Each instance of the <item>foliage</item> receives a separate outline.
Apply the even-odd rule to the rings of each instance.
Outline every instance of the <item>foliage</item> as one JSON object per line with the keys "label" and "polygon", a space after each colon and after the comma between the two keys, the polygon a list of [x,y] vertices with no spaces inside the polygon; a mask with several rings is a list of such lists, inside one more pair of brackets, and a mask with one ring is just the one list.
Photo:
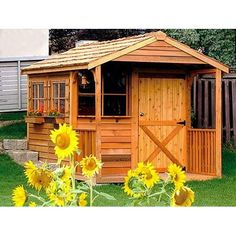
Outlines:
{"label": "foliage", "polygon": [[125,177],[124,191],[131,197],[133,207],[134,206],[147,206],[151,205],[162,206],[191,206],[194,201],[194,192],[189,188],[184,185],[186,181],[186,177],[184,171],[174,163],[168,167],[168,176],[165,180],[161,180],[158,174],[151,163],[143,164],[145,163],[139,163],[137,168],[134,170],[130,170],[127,177]]}
{"label": "foliage", "polygon": [[[197,50],[200,50],[204,53],[228,65],[233,66],[235,63],[235,46],[236,30],[230,29],[161,29],[165,32],[170,36],[184,43]],[[51,52],[62,52],[74,47],[76,41],[81,40],[99,40],[99,41],[115,39],[120,37],[124,37],[160,30],[158,29],[50,29],[50,38]]]}

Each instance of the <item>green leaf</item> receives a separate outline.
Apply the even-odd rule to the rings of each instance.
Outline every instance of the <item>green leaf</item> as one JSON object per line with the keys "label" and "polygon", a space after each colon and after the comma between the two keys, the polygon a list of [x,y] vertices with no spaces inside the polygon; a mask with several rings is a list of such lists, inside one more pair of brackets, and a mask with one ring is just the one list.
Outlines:
{"label": "green leaf", "polygon": [[96,191],[98,195],[105,197],[107,200],[112,200],[112,201],[116,200],[114,197],[106,193],[102,192],[98,192]]}

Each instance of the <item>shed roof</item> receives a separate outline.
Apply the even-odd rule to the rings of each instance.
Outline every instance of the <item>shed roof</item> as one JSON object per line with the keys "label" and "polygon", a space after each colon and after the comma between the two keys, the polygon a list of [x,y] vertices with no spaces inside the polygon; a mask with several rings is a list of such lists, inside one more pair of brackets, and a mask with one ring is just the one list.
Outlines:
{"label": "shed roof", "polygon": [[145,46],[158,41],[164,41],[172,46],[177,48],[186,53],[200,60],[206,64],[208,64],[223,71],[228,73],[229,69],[226,65],[195,50],[186,45],[179,42],[169,37],[164,33],[160,31],[156,32],[153,32],[140,35],[122,38],[107,41],[97,42],[82,45],[76,48],[71,49],[66,52],[59,54],[51,56],[47,59],[36,63],[30,66],[23,69],[22,72],[25,74],[31,74],[48,72],[59,71],[64,71],[80,69],[91,69],[97,66],[120,57]]}

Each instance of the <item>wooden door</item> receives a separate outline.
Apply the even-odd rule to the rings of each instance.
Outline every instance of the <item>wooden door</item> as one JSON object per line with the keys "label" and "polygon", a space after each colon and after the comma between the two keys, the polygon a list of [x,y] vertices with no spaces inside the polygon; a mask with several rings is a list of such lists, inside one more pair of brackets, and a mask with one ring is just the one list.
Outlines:
{"label": "wooden door", "polygon": [[175,163],[184,167],[186,163],[186,131],[185,122],[186,118],[185,99],[185,80],[178,78],[141,78],[139,80],[139,158],[139,162],[152,162],[158,171],[166,171],[167,166],[172,163]]}

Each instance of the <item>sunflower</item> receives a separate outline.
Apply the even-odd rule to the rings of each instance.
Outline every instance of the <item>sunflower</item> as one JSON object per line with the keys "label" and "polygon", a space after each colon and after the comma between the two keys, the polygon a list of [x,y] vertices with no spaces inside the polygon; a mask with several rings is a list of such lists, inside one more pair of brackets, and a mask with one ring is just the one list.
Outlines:
{"label": "sunflower", "polygon": [[64,166],[62,167],[55,170],[57,171],[54,171],[54,177],[59,177],[62,181],[67,182],[65,181],[70,181],[72,173],[72,171],[70,167],[68,166]]}
{"label": "sunflower", "polygon": [[37,168],[32,161],[27,161],[29,162],[25,162],[24,166],[25,170],[24,172],[27,178],[29,179],[31,176],[33,172],[37,170]]}
{"label": "sunflower", "polygon": [[52,180],[52,176],[51,172],[45,169],[41,169],[41,168],[33,172],[28,180],[28,183],[37,190],[39,191],[43,188],[46,189],[49,185]]}
{"label": "sunflower", "polygon": [[180,168],[182,167],[180,167],[175,164],[170,164],[172,165],[168,166],[168,173],[171,179],[172,183],[174,183],[176,189],[180,189],[184,184],[186,181],[186,177],[185,172]]}
{"label": "sunflower", "polygon": [[71,202],[72,201],[74,196],[71,192],[71,184],[70,186],[69,182],[64,182],[52,181],[46,191],[46,193],[50,200],[57,206],[64,206]]}
{"label": "sunflower", "polygon": [[132,170],[129,170],[127,175],[124,180],[125,180],[124,182],[124,186],[123,188],[125,193],[130,196],[136,198],[141,196],[141,193],[136,191],[137,187],[139,187],[140,183],[140,179],[136,172]]}
{"label": "sunflower", "polygon": [[67,126],[66,124],[59,124],[59,129],[51,131],[51,135],[50,135],[52,142],[56,145],[54,149],[58,159],[59,164],[61,160],[63,160],[68,157],[72,156],[74,152],[78,149],[78,138],[75,131],[74,130],[73,131],[71,126]]}
{"label": "sunflower", "polygon": [[78,205],[82,207],[87,205],[87,199],[86,201],[87,195],[86,193],[81,193],[83,194],[80,194],[78,201]]}
{"label": "sunflower", "polygon": [[94,155],[91,154],[90,156],[87,156],[80,161],[80,165],[82,169],[82,174],[87,177],[89,178],[93,177],[96,173],[98,173],[102,166],[102,165],[101,161],[97,159]]}
{"label": "sunflower", "polygon": [[173,194],[171,201],[171,206],[191,206],[194,201],[194,192],[189,188],[185,186],[183,186],[178,190],[176,189]]}
{"label": "sunflower", "polygon": [[145,164],[142,162],[141,161],[138,165],[137,169],[135,170],[137,174],[142,180],[147,187],[147,188],[151,188],[155,185],[154,184],[160,181],[160,177],[159,176],[155,170],[153,165],[150,163]]}
{"label": "sunflower", "polygon": [[23,186],[20,186],[16,187],[13,191],[12,197],[12,201],[13,201],[15,206],[23,206],[24,204],[27,200],[27,193],[24,188]]}
{"label": "sunflower", "polygon": [[29,207],[36,207],[38,205],[36,203],[31,201],[29,204]]}

